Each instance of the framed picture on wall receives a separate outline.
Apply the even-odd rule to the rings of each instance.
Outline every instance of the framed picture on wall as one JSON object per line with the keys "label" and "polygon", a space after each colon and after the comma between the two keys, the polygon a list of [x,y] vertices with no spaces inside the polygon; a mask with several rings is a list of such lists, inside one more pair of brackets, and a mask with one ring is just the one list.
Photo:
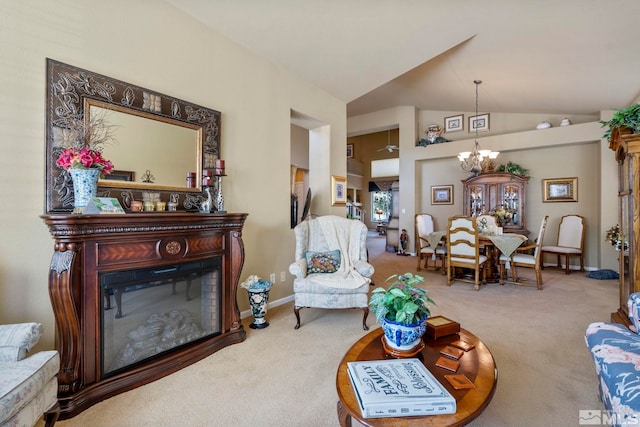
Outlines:
{"label": "framed picture on wall", "polygon": [[431,205],[449,204],[453,204],[453,185],[443,185],[441,186],[431,186]]}
{"label": "framed picture on wall", "polygon": [[477,131],[490,131],[490,116],[488,112],[484,114],[474,116],[470,116],[469,119],[468,132],[471,133]]}
{"label": "framed picture on wall", "polygon": [[347,144],[346,148],[347,148],[346,154],[347,158],[353,158],[353,144]]}
{"label": "framed picture on wall", "polygon": [[331,185],[332,193],[331,191],[332,201],[332,206],[339,205],[346,205],[347,189],[347,181],[346,177],[336,176],[331,176]]}
{"label": "framed picture on wall", "polygon": [[578,195],[577,183],[578,179],[576,176],[571,178],[547,179],[542,179],[543,189],[543,202],[577,202],[578,200],[577,193]]}
{"label": "framed picture on wall", "polygon": [[457,116],[445,117],[444,121],[445,125],[445,133],[455,132],[458,131],[462,131],[464,126],[463,127],[464,121],[464,115],[455,115]]}

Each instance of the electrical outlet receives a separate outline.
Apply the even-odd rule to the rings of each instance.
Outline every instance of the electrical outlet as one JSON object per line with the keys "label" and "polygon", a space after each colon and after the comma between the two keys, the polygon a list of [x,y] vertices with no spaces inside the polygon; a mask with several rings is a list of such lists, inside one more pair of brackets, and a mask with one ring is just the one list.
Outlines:
{"label": "electrical outlet", "polygon": [[270,276],[270,281],[273,283],[275,283],[276,279],[276,277],[275,273],[271,273]]}
{"label": "electrical outlet", "polygon": [[286,280],[286,275],[284,271],[283,270],[280,274],[280,280],[281,282],[285,282]]}

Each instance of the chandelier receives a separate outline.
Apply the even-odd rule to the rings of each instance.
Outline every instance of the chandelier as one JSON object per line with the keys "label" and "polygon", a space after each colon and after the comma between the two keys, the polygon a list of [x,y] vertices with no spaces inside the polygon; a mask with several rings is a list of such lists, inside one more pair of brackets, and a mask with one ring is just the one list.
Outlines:
{"label": "chandelier", "polygon": [[[478,126],[475,126],[475,137],[473,150],[469,152],[459,152],[458,157],[462,169],[467,172],[471,172],[475,177],[481,172],[492,168],[492,160],[496,158],[500,153],[489,150],[481,150],[478,140]],[[475,112],[476,118],[478,115],[478,86],[483,82],[480,80],[473,80],[476,87]]]}

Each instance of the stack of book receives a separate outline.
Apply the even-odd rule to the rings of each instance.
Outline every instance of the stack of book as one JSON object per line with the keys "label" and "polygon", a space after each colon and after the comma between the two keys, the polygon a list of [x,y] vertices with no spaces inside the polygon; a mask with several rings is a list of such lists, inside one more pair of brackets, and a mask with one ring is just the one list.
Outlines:
{"label": "stack of book", "polygon": [[419,416],[442,414],[452,414],[456,412],[456,400],[437,379],[427,370],[422,362],[416,358],[403,359],[347,362],[348,372],[364,418]]}

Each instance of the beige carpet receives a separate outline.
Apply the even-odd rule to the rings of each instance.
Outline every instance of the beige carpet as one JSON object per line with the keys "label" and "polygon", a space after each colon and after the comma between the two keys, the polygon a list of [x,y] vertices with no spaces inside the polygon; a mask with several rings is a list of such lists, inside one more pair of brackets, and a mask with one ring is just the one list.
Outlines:
{"label": "beige carpet", "polygon": [[[269,328],[257,331],[248,328],[251,319],[244,319],[247,341],[226,348],[201,361],[165,378],[102,402],[71,419],[59,422],[60,427],[96,426],[337,426],[335,376],[337,365],[348,347],[365,333],[360,327],[362,310],[301,309],[302,327],[296,331],[292,303],[268,310]],[[578,411],[582,409],[601,409],[593,363],[585,346],[583,335],[588,322],[608,321],[610,314],[617,306],[618,288],[616,281],[601,281],[584,278],[584,273],[575,272],[568,276],[561,272],[547,269],[543,273],[545,288],[539,292],[535,287],[489,284],[474,292],[472,284],[457,282],[447,288],[443,275],[435,272],[424,272],[426,287],[438,305],[431,310],[433,315],[442,314],[454,319],[485,341],[495,358],[499,373],[497,391],[487,409],[471,425],[475,427],[518,426],[578,426]],[[370,260],[376,268],[375,281],[379,286],[392,273],[415,272],[416,258],[399,256],[384,251],[384,238],[370,237]],[[367,323],[372,329],[379,327],[371,315]]]}

